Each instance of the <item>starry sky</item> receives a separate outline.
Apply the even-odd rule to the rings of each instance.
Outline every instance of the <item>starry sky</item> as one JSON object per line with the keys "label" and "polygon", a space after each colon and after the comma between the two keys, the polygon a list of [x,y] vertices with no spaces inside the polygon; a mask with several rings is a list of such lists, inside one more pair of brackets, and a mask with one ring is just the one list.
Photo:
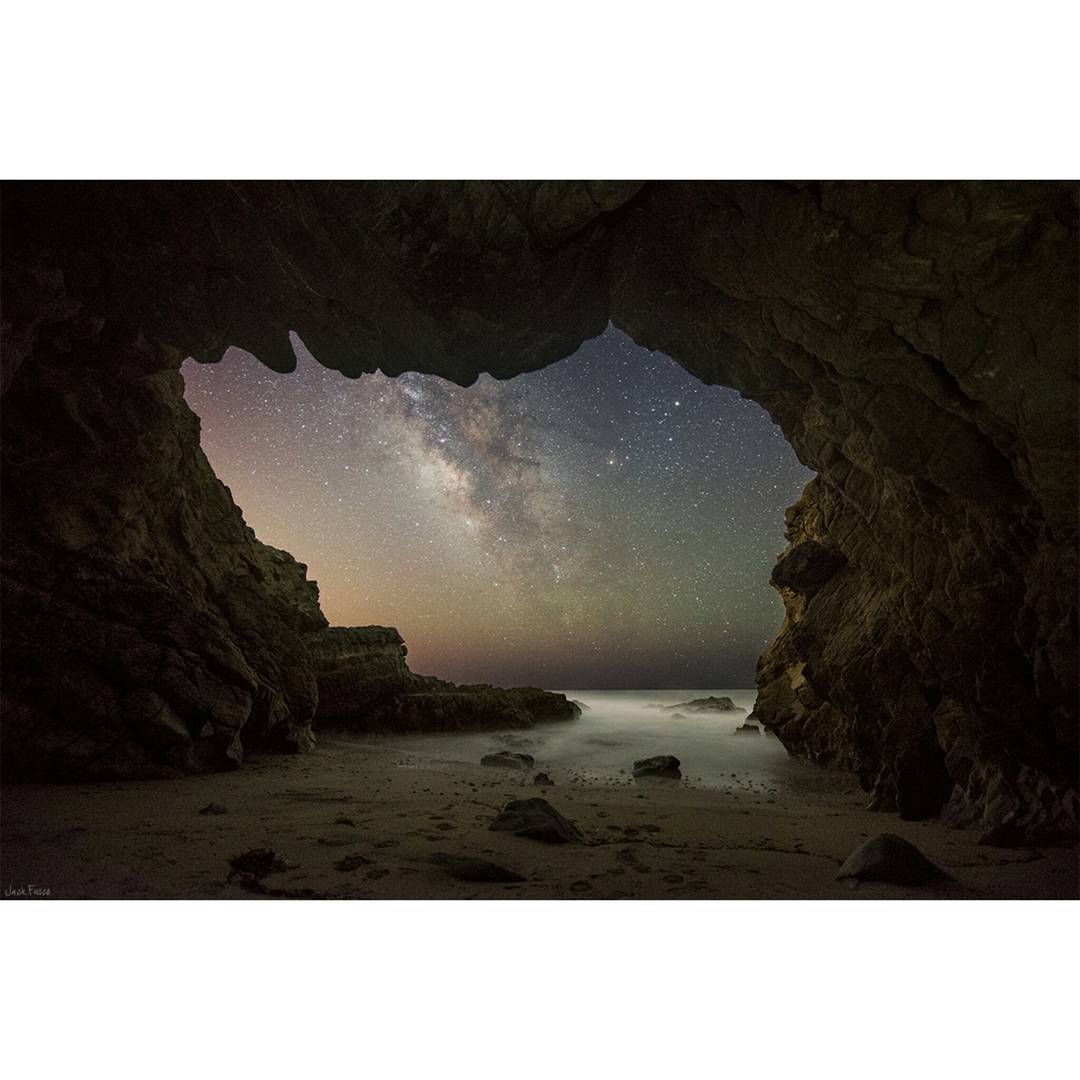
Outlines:
{"label": "starry sky", "polygon": [[573,356],[544,370],[501,382],[484,375],[469,389],[426,375],[344,377],[320,366],[294,337],[299,367],[289,376],[273,373],[248,354],[232,348],[219,364],[184,363],[187,402],[202,419],[202,448],[261,540],[294,553],[319,583],[322,607],[332,625],[396,625],[407,642],[412,670],[457,681],[585,689],[752,688],[755,660],[782,622],[782,604],[767,582],[783,540],[783,514],[811,477],[765,412],[730,389],[705,386],[664,355],[647,351],[611,326]]}

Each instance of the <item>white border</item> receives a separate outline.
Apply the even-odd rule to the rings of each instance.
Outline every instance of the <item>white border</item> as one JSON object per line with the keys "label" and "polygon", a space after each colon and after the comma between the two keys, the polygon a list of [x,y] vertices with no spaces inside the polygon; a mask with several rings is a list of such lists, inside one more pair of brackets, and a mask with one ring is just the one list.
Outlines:
{"label": "white border", "polygon": [[[182,4],[37,2],[4,13],[2,177],[758,177],[1080,176],[1075,103],[1076,15],[1053,2],[761,3],[492,3],[193,3]],[[5,962],[0,1007],[8,1034],[2,1055],[7,1076],[323,1075],[521,1077],[685,1074],[984,1077],[1055,1074],[1073,1058],[1076,905],[742,903],[312,904],[0,904]]]}
{"label": "white border", "polygon": [[0,177],[45,177],[613,177],[1070,178],[1080,174],[1075,108],[1077,15],[1061,1],[907,0],[903,5],[850,0],[777,0],[757,4],[574,0],[512,6],[504,0],[382,2],[197,0],[153,7],[139,0],[43,0],[6,9]]}

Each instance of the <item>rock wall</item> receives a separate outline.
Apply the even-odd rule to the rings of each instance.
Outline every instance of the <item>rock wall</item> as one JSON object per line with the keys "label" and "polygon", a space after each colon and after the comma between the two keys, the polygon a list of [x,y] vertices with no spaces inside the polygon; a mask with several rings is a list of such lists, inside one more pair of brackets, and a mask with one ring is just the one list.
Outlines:
{"label": "rock wall", "polygon": [[25,355],[4,343],[11,378],[3,399],[2,648],[2,761],[4,777],[41,780],[159,776],[240,765],[246,747],[301,750],[310,744],[317,685],[305,648],[306,635],[325,624],[316,589],[292,555],[259,543],[199,448],[198,420],[182,400],[181,354],[148,341],[120,324],[89,315],[55,276],[24,280],[20,293],[5,292],[5,318],[20,309],[51,312],[24,339]]}
{"label": "rock wall", "polygon": [[1077,459],[1076,186],[1031,184],[735,185],[659,187],[622,240],[626,271],[613,296],[613,317],[638,339],[672,354],[705,381],[732,384],[770,410],[803,462],[819,472],[787,519],[789,545],[772,576],[788,610],[785,625],[760,661],[757,716],[796,753],[851,769],[873,793],[873,805],[916,819],[944,811],[955,820],[980,824],[990,837],[1075,835],[1077,758],[1076,501]]}
{"label": "rock wall", "polygon": [[[1075,833],[1077,760],[1077,189],[1070,183],[479,183],[8,185],[4,186],[5,481],[21,500],[10,537],[16,551],[62,548],[72,510],[102,519],[82,550],[97,553],[107,532],[122,551],[147,515],[167,513],[165,476],[184,475],[185,454],[166,456],[153,482],[117,465],[98,482],[81,466],[84,400],[97,401],[93,438],[119,461],[138,457],[172,413],[161,405],[137,422],[105,423],[111,410],[120,414],[140,363],[128,352],[93,368],[56,359],[47,326],[70,324],[73,341],[96,319],[139,328],[130,336],[158,356],[164,346],[211,361],[235,343],[283,372],[294,365],[286,334],[294,329],[322,362],[352,376],[375,369],[431,371],[467,385],[483,369],[504,378],[566,356],[611,319],[641,343],[667,352],[704,381],[734,386],[769,410],[799,455],[819,475],[788,517],[789,546],[773,575],[789,615],[760,663],[758,716],[795,752],[856,771],[879,805],[915,818],[943,812],[1007,841]],[[75,627],[46,630],[24,602],[5,621],[5,640],[26,641],[9,670],[20,672],[55,647],[62,668]],[[205,547],[177,553],[159,597],[187,596]],[[8,572],[16,596],[56,577],[27,553]],[[37,387],[80,408],[37,418]],[[298,702],[281,671],[255,682]],[[223,641],[243,625],[215,598]],[[20,394],[27,417],[8,432],[11,393]],[[49,483],[47,468],[79,478],[80,484]],[[148,589],[153,577],[133,564],[127,574]],[[53,504],[39,520],[35,490]]]}
{"label": "rock wall", "polygon": [[309,647],[317,677],[318,697],[317,723],[319,727],[358,731],[414,731],[501,727],[528,727],[546,720],[573,719],[580,715],[580,708],[563,695],[533,688],[505,689],[488,685],[460,685],[412,673],[405,662],[406,648],[396,629],[375,626],[325,629],[309,637]]}

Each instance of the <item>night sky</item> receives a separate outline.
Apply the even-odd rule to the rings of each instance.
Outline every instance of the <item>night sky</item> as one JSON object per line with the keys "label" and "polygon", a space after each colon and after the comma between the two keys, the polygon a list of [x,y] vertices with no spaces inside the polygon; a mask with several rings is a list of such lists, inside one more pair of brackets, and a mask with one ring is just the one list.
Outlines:
{"label": "night sky", "polygon": [[392,380],[377,373],[354,381],[321,367],[299,346],[296,372],[277,375],[237,349],[217,365],[184,364],[188,403],[202,418],[202,447],[260,539],[294,553],[320,585],[322,608],[333,625],[396,625],[408,644],[411,669],[457,681],[567,688],[752,688],[755,659],[782,622],[782,603],[766,582],[783,545],[783,513],[811,477],[764,411],[732,390],[703,385],[663,354],[648,352],[611,327],[562,363],[502,383],[485,376],[466,390],[432,376],[409,374]]}

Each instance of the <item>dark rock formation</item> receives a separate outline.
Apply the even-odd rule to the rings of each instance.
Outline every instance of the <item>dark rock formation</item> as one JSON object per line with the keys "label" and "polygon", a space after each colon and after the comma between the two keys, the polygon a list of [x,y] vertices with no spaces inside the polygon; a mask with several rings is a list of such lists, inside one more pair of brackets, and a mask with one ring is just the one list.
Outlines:
{"label": "dark rock formation", "polygon": [[761,728],[756,724],[748,721],[735,729],[734,734],[739,735],[761,735]]}
{"label": "dark rock formation", "polygon": [[528,727],[545,720],[573,719],[580,715],[578,707],[563,695],[533,688],[505,689],[488,685],[457,685],[434,677],[414,675],[405,663],[406,648],[396,629],[382,627],[357,627],[349,628],[328,628],[309,636],[307,643],[318,686],[318,726],[349,730],[392,731],[455,730],[473,728]]}
{"label": "dark rock formation", "polygon": [[918,885],[950,876],[929,860],[914,846],[902,838],[890,833],[882,833],[859,846],[842,865],[835,880],[876,881],[908,885]]}
{"label": "dark rock formation", "polygon": [[370,626],[345,628],[333,627],[309,636],[307,644],[317,681],[319,721],[323,727],[352,726],[358,716],[382,717],[395,711],[395,704],[406,691],[413,677],[406,664],[407,649],[398,631],[389,627]]}
{"label": "dark rock formation", "polygon": [[844,556],[813,540],[804,540],[793,544],[778,561],[771,576],[770,583],[779,590],[789,590],[808,599],[814,596],[820,589],[846,562]]}
{"label": "dark rock formation", "polygon": [[334,866],[337,871],[343,873],[349,873],[357,870],[364,866],[371,866],[374,861],[358,853],[349,855],[334,863]]}
{"label": "dark rock formation", "polygon": [[506,805],[489,827],[493,831],[508,831],[518,835],[550,843],[584,843],[584,838],[575,825],[564,817],[542,797],[511,801]]}
{"label": "dark rock formation", "polygon": [[517,883],[527,880],[524,876],[509,869],[479,858],[438,853],[431,855],[431,862],[443,868],[452,877],[463,881],[494,883]]}
{"label": "dark rock formation", "polygon": [[502,751],[494,754],[486,755],[481,758],[481,765],[486,766],[509,768],[520,770],[531,770],[535,765],[532,755]]}
{"label": "dark rock formation", "polygon": [[301,750],[310,744],[317,689],[304,644],[307,633],[325,624],[315,586],[292,556],[258,542],[198,447],[198,420],[185,405],[177,367],[182,357],[110,322],[86,316],[53,278],[44,278],[4,297],[4,320],[19,318],[22,303],[38,313],[32,362],[19,364],[19,349],[4,339],[4,362],[16,368],[3,399],[2,640],[3,769],[5,777],[41,779],[148,777],[236,766],[248,747]]}
{"label": "dark rock formation", "polygon": [[258,886],[269,875],[283,872],[290,867],[274,850],[267,848],[255,848],[229,858],[230,871],[227,877],[227,883],[239,878],[240,883],[246,887]]}
{"label": "dark rock formation", "polygon": [[680,769],[681,763],[678,758],[670,755],[659,755],[644,759],[637,760],[633,764],[633,776],[638,777],[654,776],[677,779],[682,778]]}
{"label": "dark rock formation", "polygon": [[553,786],[554,782],[546,772],[539,772],[534,775],[533,782],[535,786]]}
{"label": "dark rock formation", "polygon": [[940,812],[991,831],[1009,820],[1022,839],[1075,834],[1077,757],[1077,187],[1070,183],[813,183],[389,182],[348,184],[6,184],[3,191],[4,767],[16,775],[143,775],[228,764],[245,744],[304,745],[314,704],[313,679],[299,638],[321,620],[301,568],[256,543],[196,449],[196,423],[181,403],[176,369],[184,353],[211,361],[235,343],[282,372],[295,364],[286,334],[295,330],[321,362],[344,372],[428,370],[467,385],[483,369],[503,378],[556,361],[613,321],[643,345],[664,350],[705,382],[730,385],[764,405],[816,477],[787,518],[789,546],[774,574],[788,617],[759,664],[756,716],[795,753],[854,771],[880,805],[914,818]]}
{"label": "dark rock formation", "polygon": [[730,697],[724,696],[720,697],[710,696],[705,698],[697,699],[674,705],[650,704],[646,708],[675,712],[678,716],[682,710],[691,713],[701,713],[745,711],[742,707],[736,706]]}

